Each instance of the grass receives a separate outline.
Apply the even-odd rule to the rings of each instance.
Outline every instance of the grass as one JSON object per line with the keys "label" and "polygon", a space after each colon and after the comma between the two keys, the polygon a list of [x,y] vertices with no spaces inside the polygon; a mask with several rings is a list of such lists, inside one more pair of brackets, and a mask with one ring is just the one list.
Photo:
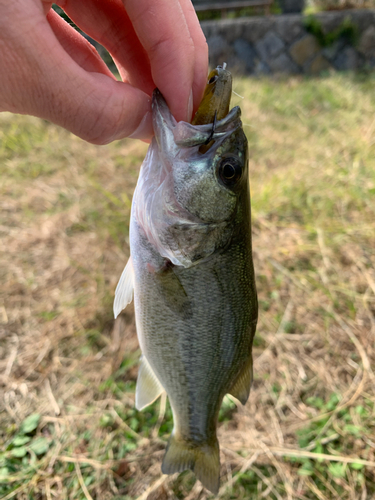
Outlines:
{"label": "grass", "polygon": [[[255,344],[255,380],[248,405],[239,408],[229,399],[224,401],[219,420],[222,470],[220,498],[224,500],[266,499],[369,499],[375,497],[375,187],[375,76],[346,74],[312,79],[264,80],[236,79],[235,90],[245,98],[233,97],[233,104],[240,104],[250,147],[254,259],[260,303],[260,318]],[[134,393],[139,353],[131,307],[114,322],[112,314],[113,292],[128,255],[128,226],[130,202],[146,146],[128,139],[102,148],[90,145],[41,120],[2,113],[0,117],[0,253],[0,390],[4,396],[0,400],[0,499],[143,500],[212,499],[190,472],[170,477],[161,475],[160,464],[172,425],[169,403],[162,399],[142,412],[134,410]]]}

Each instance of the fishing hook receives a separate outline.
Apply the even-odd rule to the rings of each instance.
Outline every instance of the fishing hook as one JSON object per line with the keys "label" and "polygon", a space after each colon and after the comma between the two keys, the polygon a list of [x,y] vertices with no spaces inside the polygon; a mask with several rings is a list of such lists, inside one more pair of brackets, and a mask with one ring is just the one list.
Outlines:
{"label": "fishing hook", "polygon": [[204,144],[207,145],[210,143],[213,138],[215,132],[217,120],[217,110],[215,110],[215,112],[212,129],[208,138]]}

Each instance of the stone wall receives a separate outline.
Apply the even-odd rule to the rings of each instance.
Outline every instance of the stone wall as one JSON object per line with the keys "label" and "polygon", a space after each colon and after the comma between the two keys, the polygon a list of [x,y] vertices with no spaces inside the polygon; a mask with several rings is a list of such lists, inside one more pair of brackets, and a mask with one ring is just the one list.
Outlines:
{"label": "stone wall", "polygon": [[300,14],[241,18],[216,21],[206,21],[201,23],[209,45],[210,63],[213,67],[226,62],[231,70],[236,70],[243,74],[270,74],[277,73],[296,74],[301,73],[316,74],[332,68],[339,70],[354,70],[364,68],[375,68],[375,10],[350,10],[344,11],[320,13],[314,16],[325,35],[336,32],[345,23],[353,28],[356,34],[354,41],[344,36],[338,37],[331,43],[323,47],[316,37],[306,30],[306,17]]}

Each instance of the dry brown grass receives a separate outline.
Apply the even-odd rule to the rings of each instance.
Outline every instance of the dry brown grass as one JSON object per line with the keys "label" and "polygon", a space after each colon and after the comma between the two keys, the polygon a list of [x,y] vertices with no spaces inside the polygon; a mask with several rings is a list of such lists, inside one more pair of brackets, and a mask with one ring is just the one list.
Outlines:
{"label": "dry brown grass", "polygon": [[[375,497],[375,206],[375,135],[373,79],[332,76],[323,80],[238,81],[236,90],[244,96],[242,106],[252,154],[251,171],[253,206],[254,257],[260,302],[260,316],[255,348],[254,384],[248,405],[241,408],[226,400],[220,419],[219,436],[222,452],[222,499],[370,499]],[[112,318],[113,292],[128,255],[128,222],[130,201],[146,146],[129,140],[103,147],[90,146],[59,129],[36,119],[2,114],[0,120],[1,219],[0,376],[0,499],[117,499],[162,500],[181,498],[202,500],[210,497],[189,472],[173,477],[161,476],[160,465],[171,424],[170,409],[159,402],[140,414],[133,409],[138,352],[132,309],[122,314],[115,323]],[[30,438],[25,457],[14,457],[15,435]],[[26,417],[36,413],[42,416],[35,431],[22,431]],[[34,453],[36,438],[43,438],[47,449]]]}

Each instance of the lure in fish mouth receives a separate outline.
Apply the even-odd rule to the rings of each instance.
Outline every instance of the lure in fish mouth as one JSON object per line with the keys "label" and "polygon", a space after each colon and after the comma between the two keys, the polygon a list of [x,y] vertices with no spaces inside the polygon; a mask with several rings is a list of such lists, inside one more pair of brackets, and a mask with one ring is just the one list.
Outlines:
{"label": "lure in fish mouth", "polygon": [[[224,395],[229,393],[244,404],[248,398],[252,376],[252,343],[257,321],[257,299],[252,258],[250,202],[247,141],[243,131],[238,107],[229,111],[229,102],[214,87],[211,95],[207,92],[192,124],[175,121],[161,93],[154,90],[152,105],[155,135],[142,166],[132,205],[130,229],[130,245],[131,255],[117,286],[114,307],[116,317],[134,297],[137,332],[142,353],[136,391],[136,408],[140,410],[153,402],[165,391],[169,398],[173,414],[174,427],[162,465],[162,472],[169,474],[191,468],[204,486],[214,493],[218,492],[220,471],[219,448],[216,432],[218,414]],[[209,85],[221,80],[217,72],[209,75]],[[215,107],[206,106],[216,99]]]}

